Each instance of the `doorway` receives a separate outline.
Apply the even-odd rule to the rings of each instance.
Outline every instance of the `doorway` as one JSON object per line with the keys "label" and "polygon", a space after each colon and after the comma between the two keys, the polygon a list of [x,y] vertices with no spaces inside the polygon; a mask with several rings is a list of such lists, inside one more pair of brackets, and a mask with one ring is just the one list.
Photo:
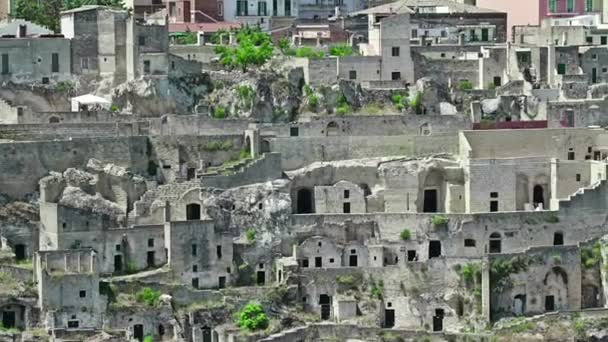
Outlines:
{"label": "doorway", "polygon": [[597,83],[597,70],[596,68],[592,68],[592,71],[591,80],[593,84]]}
{"label": "doorway", "polygon": [[554,246],[562,245],[564,244],[564,240],[563,233],[559,232],[555,232],[554,234],[553,243]]}
{"label": "doorway", "polygon": [[390,328],[394,327],[395,321],[395,310],[393,309],[385,309],[385,317],[384,328]]}
{"label": "doorway", "polygon": [[25,260],[26,258],[26,249],[24,244],[16,244],[15,247],[15,257],[17,261]]}
{"label": "doorway", "polygon": [[514,297],[513,312],[516,315],[523,315],[526,311],[526,295],[523,294],[519,294]]}
{"label": "doorway", "polygon": [[437,212],[438,205],[437,200],[438,198],[437,193],[437,189],[428,189],[424,190],[424,197],[423,212]]}
{"label": "doorway", "polygon": [[201,327],[202,333],[202,342],[212,342],[212,340],[211,329],[208,327],[203,327],[202,329]]}
{"label": "doorway", "polygon": [[548,295],[550,296],[545,296],[545,311],[554,311],[555,309],[555,297],[552,295]]}
{"label": "doorway", "polygon": [[438,332],[436,331],[441,331],[443,330],[443,326],[444,310],[442,309],[437,309],[435,310],[435,314],[433,317],[433,331]]}
{"label": "doorway", "polygon": [[115,255],[114,258],[114,271],[117,272],[121,272],[123,268],[122,267],[122,255]]}
{"label": "doorway", "polygon": [[224,276],[220,276],[218,279],[218,288],[221,289],[222,289],[226,287],[226,277]]}
{"label": "doorway", "polygon": [[319,303],[321,307],[321,319],[323,320],[327,320],[330,318],[331,314],[331,297],[325,294],[321,294],[319,298]]}
{"label": "doorway", "polygon": [[311,190],[307,189],[300,189],[297,193],[297,208],[296,213],[299,214],[306,214],[313,213],[312,192]]}
{"label": "doorway", "polygon": [[542,209],[545,209],[544,190],[542,186],[540,185],[535,185],[533,189],[533,201],[535,205],[535,206],[540,205]]}
{"label": "doorway", "polygon": [[258,286],[262,286],[265,285],[265,272],[263,271],[258,271],[257,274],[256,278],[256,282]]}
{"label": "doorway", "polygon": [[147,267],[154,267],[155,265],[155,252],[153,251],[148,251],[147,254]]}
{"label": "doorway", "polygon": [[196,172],[195,168],[188,168],[187,171],[187,180],[191,180],[195,178],[195,170]]}
{"label": "doorway", "polygon": [[431,240],[429,243],[429,259],[441,256],[441,242],[437,240]]}
{"label": "doorway", "polygon": [[141,324],[137,324],[133,326],[133,333],[134,339],[135,339],[141,342],[142,341],[143,341],[144,336],[143,325]]}
{"label": "doorway", "polygon": [[358,259],[357,255],[350,255],[349,258],[349,266],[352,267],[357,267],[358,265]]}
{"label": "doorway", "polygon": [[4,311],[2,317],[2,324],[4,328],[15,328],[16,321],[15,318],[15,312],[13,311]]}

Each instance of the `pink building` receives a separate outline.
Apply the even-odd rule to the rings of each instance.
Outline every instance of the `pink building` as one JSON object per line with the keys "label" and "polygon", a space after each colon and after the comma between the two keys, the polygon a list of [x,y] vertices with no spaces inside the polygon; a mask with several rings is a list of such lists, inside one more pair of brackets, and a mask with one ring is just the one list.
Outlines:
{"label": "pink building", "polygon": [[[477,0],[477,7],[485,8],[507,13],[507,32],[509,41],[512,34],[512,27],[519,25],[539,25],[540,19],[539,6],[534,5],[535,1],[527,0]],[[545,2],[548,0],[536,0],[541,2]]]}
{"label": "pink building", "polygon": [[558,18],[569,17],[588,14],[601,13],[603,0],[539,0],[539,6],[540,20],[547,18]]}

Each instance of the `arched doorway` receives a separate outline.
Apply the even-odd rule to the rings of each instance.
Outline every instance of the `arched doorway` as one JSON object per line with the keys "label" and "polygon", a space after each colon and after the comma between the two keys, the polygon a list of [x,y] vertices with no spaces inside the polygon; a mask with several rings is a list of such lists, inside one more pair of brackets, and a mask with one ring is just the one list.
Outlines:
{"label": "arched doorway", "polygon": [[186,206],[186,219],[189,220],[200,220],[201,214],[201,208],[200,204],[195,203],[191,203]]}
{"label": "arched doorway", "polygon": [[489,242],[489,253],[501,253],[501,236],[500,234],[495,232],[490,235]]}
{"label": "arched doorway", "polygon": [[329,123],[326,128],[326,136],[335,136],[339,134],[339,128],[338,124],[334,121],[333,121]]}
{"label": "arched doorway", "polygon": [[564,269],[556,266],[551,269],[546,275],[543,282],[545,286],[544,293],[544,307],[547,312],[559,310],[568,310],[568,275]]}
{"label": "arched doorway", "polygon": [[297,204],[296,213],[299,214],[305,214],[314,213],[313,201],[312,190],[304,188],[297,191],[297,197],[296,206]]}
{"label": "arched doorway", "polygon": [[263,140],[261,144],[261,151],[262,153],[266,153],[270,152],[270,145],[268,140]]}
{"label": "arched doorway", "polygon": [[513,310],[513,314],[519,316],[519,315],[523,315],[526,311],[526,295],[522,294],[519,294],[514,297]]}
{"label": "arched doorway", "polygon": [[544,188],[540,185],[535,185],[533,189],[533,202],[535,207],[539,206],[543,209],[545,209]]}

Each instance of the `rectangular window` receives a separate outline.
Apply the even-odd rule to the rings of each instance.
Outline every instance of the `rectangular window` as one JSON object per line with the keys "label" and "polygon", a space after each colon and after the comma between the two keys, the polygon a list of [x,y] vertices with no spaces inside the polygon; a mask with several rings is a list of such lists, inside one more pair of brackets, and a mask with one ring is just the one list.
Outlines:
{"label": "rectangular window", "polygon": [[356,80],[357,76],[357,74],[356,70],[350,70],[349,73],[349,79],[352,80]]}
{"label": "rectangular window", "polygon": [[418,37],[418,33],[417,29],[412,29],[411,32],[411,38],[415,38],[414,39]]}
{"label": "rectangular window", "polygon": [[315,257],[315,267],[319,268],[322,267],[322,257]]}
{"label": "rectangular window", "polygon": [[59,72],[59,54],[57,53],[52,53],[51,67],[51,71],[54,72]]}
{"label": "rectangular window", "polygon": [[549,0],[548,7],[549,5],[549,9],[548,9],[550,13],[556,13],[557,11],[557,0]]}
{"label": "rectangular window", "polygon": [[285,12],[285,16],[291,16],[291,0],[285,0],[284,4]]}
{"label": "rectangular window", "polygon": [[299,136],[299,128],[297,127],[290,127],[290,136]]}
{"label": "rectangular window", "polygon": [[86,298],[86,290],[80,290],[79,293],[79,297],[82,298]]}
{"label": "rectangular window", "polygon": [[348,199],[350,196],[350,191],[348,190],[344,190],[344,191],[343,195],[344,199]]}
{"label": "rectangular window", "polygon": [[567,0],[567,12],[574,12],[574,0]]}
{"label": "rectangular window", "polygon": [[9,55],[7,54],[2,54],[2,74],[9,74]]}
{"label": "rectangular window", "polygon": [[88,70],[89,68],[89,61],[87,57],[82,57],[80,63],[81,61],[81,69],[84,70]]}
{"label": "rectangular window", "polygon": [[497,212],[498,210],[498,201],[490,201],[490,212]]}
{"label": "rectangular window", "polygon": [[148,239],[148,247],[154,247],[154,239]]}
{"label": "rectangular window", "polygon": [[576,152],[570,151],[568,153],[567,159],[570,160],[575,160],[575,153]]}
{"label": "rectangular window", "polygon": [[593,37],[591,36],[587,36],[586,39],[586,43],[591,44],[593,43]]}
{"label": "rectangular window", "polygon": [[565,75],[566,73],[566,65],[562,63],[560,63],[559,65],[558,63],[557,71],[559,75]]}
{"label": "rectangular window", "polygon": [[467,247],[475,247],[476,245],[476,243],[474,239],[465,239],[464,242],[464,246]]}
{"label": "rectangular window", "polygon": [[490,195],[491,198],[498,198],[498,192],[491,192]]}
{"label": "rectangular window", "polygon": [[307,259],[303,259],[302,258],[301,263],[302,268],[308,268],[309,266],[309,260]]}
{"label": "rectangular window", "polygon": [[115,247],[116,252],[120,252],[121,250],[121,244],[116,244]]}
{"label": "rectangular window", "polygon": [[191,248],[191,252],[192,256],[196,256],[197,254],[197,244],[192,244]]}
{"label": "rectangular window", "polygon": [[592,12],[594,11],[593,0],[586,0],[586,4],[585,8],[586,12]]}
{"label": "rectangular window", "polygon": [[400,48],[398,47],[392,47],[392,56],[394,57],[398,57],[400,54]]}
{"label": "rectangular window", "polygon": [[400,72],[392,72],[391,75],[391,80],[396,81],[401,79],[401,77]]}
{"label": "rectangular window", "polygon": [[198,272],[198,265],[193,265],[192,268],[192,272]]}
{"label": "rectangular window", "polygon": [[248,4],[247,0],[238,0],[237,3],[237,16],[247,16],[248,14]]}
{"label": "rectangular window", "polygon": [[258,4],[258,16],[267,16],[267,6],[265,1],[259,1]]}
{"label": "rectangular window", "polygon": [[278,16],[278,7],[277,0],[273,0],[273,16]]}
{"label": "rectangular window", "polygon": [[218,259],[221,259],[222,257],[222,247],[223,246],[220,245],[216,246],[216,254]]}
{"label": "rectangular window", "polygon": [[219,17],[223,17],[223,4],[222,2],[218,2],[218,15]]}
{"label": "rectangular window", "polygon": [[607,45],[608,43],[608,36],[601,36],[601,45]]}
{"label": "rectangular window", "polygon": [[144,74],[149,74],[151,71],[150,61],[148,60],[144,60],[143,68]]}
{"label": "rectangular window", "polygon": [[581,181],[581,175],[580,174],[576,174],[576,181],[579,182]]}
{"label": "rectangular window", "polygon": [[139,36],[138,37],[138,45],[141,46],[145,46],[146,38],[146,37],[141,35]]}

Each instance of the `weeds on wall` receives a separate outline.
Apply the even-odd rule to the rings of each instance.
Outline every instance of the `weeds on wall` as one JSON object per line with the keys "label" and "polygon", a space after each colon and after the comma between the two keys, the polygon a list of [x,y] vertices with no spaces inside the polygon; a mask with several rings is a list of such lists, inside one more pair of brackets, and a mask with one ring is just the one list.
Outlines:
{"label": "weeds on wall", "polygon": [[329,52],[331,56],[341,57],[345,57],[353,55],[354,53],[352,46],[342,43],[343,44],[338,44],[334,45],[329,48]]}
{"label": "weeds on wall", "polygon": [[412,235],[410,230],[406,228],[407,229],[402,230],[400,234],[400,238],[405,241],[410,240]]}
{"label": "weeds on wall", "polygon": [[213,113],[213,117],[217,119],[223,119],[227,117],[228,113],[227,109],[226,108],[222,106],[219,106],[215,108]]}
{"label": "weeds on wall", "polygon": [[254,242],[256,239],[256,234],[257,234],[255,229],[253,228],[251,228],[246,231],[246,238],[249,243]]}
{"label": "weeds on wall", "polygon": [[159,303],[161,294],[160,291],[158,291],[148,287],[144,287],[144,288],[136,293],[136,301],[139,303],[145,304],[152,307],[157,306]]}
{"label": "weeds on wall", "polygon": [[599,264],[602,259],[601,250],[601,245],[599,241],[592,246],[581,248],[581,262],[586,269],[590,269],[595,267]]}
{"label": "weeds on wall", "polygon": [[471,81],[467,80],[461,80],[458,85],[458,89],[461,90],[471,90],[473,89],[473,85]]}
{"label": "weeds on wall", "polygon": [[338,99],[338,104],[337,109],[336,111],[337,115],[342,116],[346,115],[351,112],[352,112],[352,108],[343,94],[342,93]]}
{"label": "weeds on wall", "polygon": [[443,227],[447,224],[449,220],[447,217],[440,215],[435,215],[431,217],[431,222],[435,228],[439,228]]}
{"label": "weeds on wall", "polygon": [[222,150],[224,151],[232,149],[234,146],[232,141],[230,140],[224,140],[222,141],[211,141],[203,145],[202,148],[203,149],[207,151],[215,151]]}
{"label": "weeds on wall", "polygon": [[505,259],[501,258],[492,260],[490,268],[490,287],[493,292],[499,293],[512,285],[510,275],[526,271],[531,263],[534,261],[533,258],[526,256],[516,256],[509,259]]}

